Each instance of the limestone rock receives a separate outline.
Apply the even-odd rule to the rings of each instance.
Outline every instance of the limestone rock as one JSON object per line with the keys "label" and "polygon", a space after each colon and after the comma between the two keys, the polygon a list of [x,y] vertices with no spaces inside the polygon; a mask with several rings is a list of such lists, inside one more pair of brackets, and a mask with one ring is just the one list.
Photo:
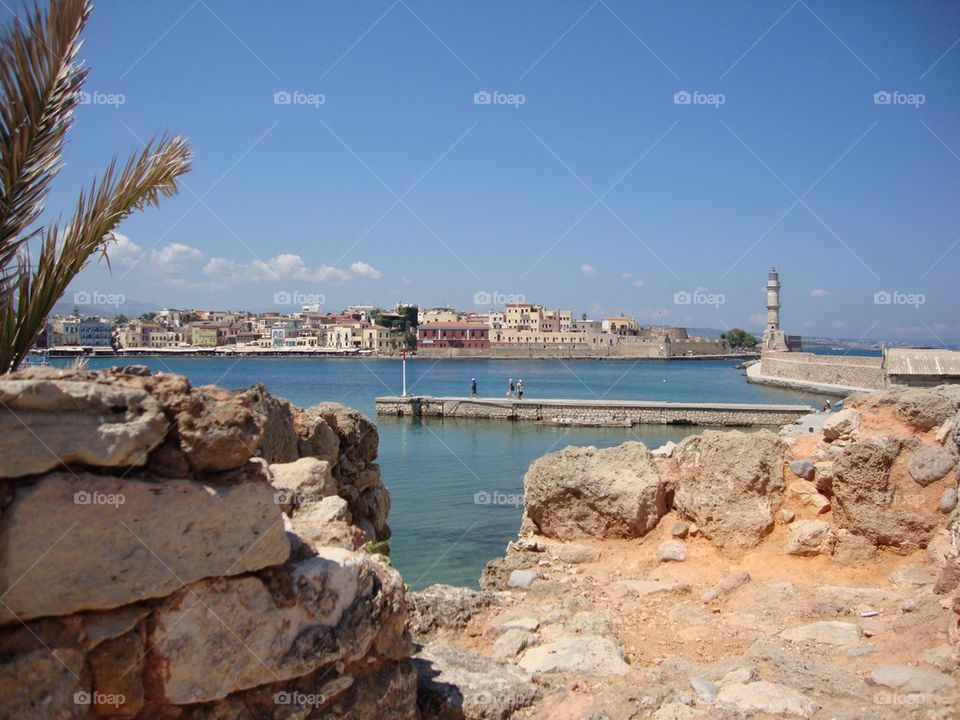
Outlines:
{"label": "limestone rock", "polygon": [[299,459],[298,438],[293,421],[293,408],[288,401],[271,395],[262,384],[258,383],[242,393],[255,416],[257,424],[261,429],[261,440],[259,446],[255,448],[257,456],[264,458],[269,463],[288,463]]}
{"label": "limestone rock", "polygon": [[651,451],[651,455],[655,457],[671,458],[678,444],[672,441],[668,441],[667,443]]}
{"label": "limestone rock", "polygon": [[530,570],[515,570],[511,573],[506,585],[510,588],[528,589],[538,577],[536,571]]}
{"label": "limestone rock", "polygon": [[245,396],[214,386],[203,386],[194,390],[184,408],[177,415],[176,420],[178,433],[182,447],[194,468],[199,471],[223,471],[239,467],[249,460],[261,443],[263,431]]}
{"label": "limestone rock", "polygon": [[788,524],[793,522],[796,518],[796,514],[793,510],[785,509],[781,511],[781,517],[784,523]]}
{"label": "limestone rock", "polygon": [[478,591],[467,588],[436,584],[430,586],[419,592],[408,592],[406,596],[408,607],[408,623],[412,633],[416,636],[423,636],[441,629],[456,632],[464,630],[471,619],[483,610],[496,604],[496,596],[490,591]]}
{"label": "limestone rock", "polygon": [[809,520],[799,520],[790,525],[790,537],[787,547],[787,553],[791,555],[806,556],[812,556],[820,554],[831,554],[835,541],[829,524],[823,521]]}
{"label": "limestone rock", "polygon": [[713,683],[701,677],[692,677],[689,682],[691,687],[701,701],[709,703],[713,702],[716,698],[719,691],[718,687]]}
{"label": "limestone rock", "polygon": [[955,681],[948,675],[934,670],[904,665],[887,664],[879,666],[870,673],[868,680],[871,684],[885,686],[904,694],[911,693],[932,693],[949,691],[955,687]]}
{"label": "limestone rock", "polygon": [[525,521],[533,524],[539,534],[564,540],[587,536],[602,538],[640,538],[654,527],[666,510],[666,489],[658,474],[655,462],[641,442],[628,442],[617,447],[604,449],[572,447],[541,457],[530,466],[525,478]]}
{"label": "limestone rock", "polygon": [[599,550],[583,545],[572,543],[552,543],[547,546],[547,551],[549,555],[563,562],[571,564],[577,564],[592,563],[599,560],[601,554]]}
{"label": "limestone rock", "polygon": [[410,648],[403,635],[405,621],[402,580],[396,571],[365,554],[327,547],[324,554],[293,565],[272,588],[257,576],[203,581],[170,596],[153,615],[148,641],[151,648],[145,683],[149,699],[170,704],[209,702],[237,691],[304,675],[319,667],[337,662],[350,663],[365,658],[403,659]]}
{"label": "limestone rock", "polygon": [[360,460],[372,463],[377,457],[379,438],[376,425],[355,410],[338,403],[327,402],[319,404],[305,410],[307,414],[316,415],[322,418],[338,437],[340,445],[340,455],[345,455],[352,461]]}
{"label": "limestone rock", "polygon": [[143,390],[92,382],[34,379],[18,379],[16,374],[0,379],[0,473],[0,478],[15,478],[41,473],[74,464],[102,467],[142,466],[146,463],[149,452],[163,440],[169,424],[160,404]]}
{"label": "limestone rock", "polygon": [[511,661],[522,651],[536,643],[538,639],[534,633],[518,628],[510,628],[503,633],[496,641],[493,646],[492,655],[496,660]]}
{"label": "limestone rock", "polygon": [[123,636],[103,642],[90,653],[89,660],[93,682],[93,687],[96,692],[93,697],[95,714],[113,717],[135,717],[144,705],[144,694],[141,678],[146,648],[139,632],[130,632]]}
{"label": "limestone rock", "polygon": [[715,701],[721,705],[731,705],[742,711],[767,713],[774,715],[804,718],[811,717],[819,707],[803,694],[789,687],[764,681],[757,681],[746,684],[731,684],[721,687]]}
{"label": "limestone rock", "polygon": [[833,560],[839,564],[847,566],[858,565],[874,558],[877,553],[877,546],[865,537],[854,534],[846,530],[840,530],[836,535],[836,542],[833,553]]}
{"label": "limestone rock", "polygon": [[213,486],[186,480],[134,480],[87,474],[51,473],[35,484],[20,488],[0,527],[0,587],[7,589],[0,612],[0,623],[14,622],[14,612],[22,620],[50,615],[64,615],[81,610],[113,608],[147,598],[163,597],[200,578],[248,572],[284,562],[291,552],[278,507],[273,501],[273,490],[261,475],[241,475],[234,484]]}
{"label": "limestone rock", "polygon": [[942,447],[935,445],[925,444],[915,451],[907,463],[908,472],[914,481],[925,487],[942,478],[954,468],[955,461],[952,455]]}
{"label": "limestone rock", "polygon": [[876,436],[867,440],[854,443],[845,448],[835,461],[834,494],[834,516],[841,526],[866,537],[877,545],[887,545],[909,551],[925,546],[935,527],[935,520],[926,514],[897,501],[897,489],[891,480],[890,471],[900,449],[900,440],[891,437]]}
{"label": "limestone rock", "polygon": [[923,432],[930,430],[954,415],[956,411],[955,405],[942,391],[914,388],[896,388],[865,394],[855,394],[846,399],[847,406],[855,406],[864,411],[883,406],[891,407],[900,420]]}
{"label": "limestone rock", "polygon": [[540,645],[527,650],[519,661],[520,667],[531,673],[567,673],[592,676],[605,675],[625,675],[631,667],[624,661],[624,652],[611,637],[591,635],[563,635],[552,642]]}
{"label": "limestone rock", "polygon": [[681,562],[686,560],[687,556],[687,551],[686,546],[683,542],[676,540],[672,540],[661,543],[657,550],[657,559],[661,562],[666,562],[670,561]]}
{"label": "limestone rock", "polygon": [[822,427],[822,432],[826,440],[835,440],[845,436],[851,436],[858,432],[860,428],[862,420],[860,411],[853,408],[846,408],[846,409],[830,414],[828,418],[824,420]]}
{"label": "limestone rock", "polygon": [[801,459],[790,462],[790,470],[797,476],[809,481],[813,480],[816,472],[814,463],[809,459]]}
{"label": "limestone rock", "polygon": [[[403,660],[382,665],[374,671],[356,679],[352,685],[332,702],[329,711],[314,716],[320,720],[422,720],[417,705],[417,671],[409,661]],[[222,720],[235,720],[235,715],[229,715]]]}
{"label": "limestone rock", "polygon": [[30,720],[61,720],[86,718],[92,701],[88,675],[84,669],[84,657],[81,652],[69,649],[52,649],[41,648],[18,656],[0,664],[0,717]]}
{"label": "limestone rock", "polygon": [[419,677],[419,706],[424,720],[459,718],[463,720],[507,720],[518,710],[531,704],[539,697],[539,692],[527,673],[512,665],[487,658],[479,654],[439,642],[431,642],[413,657],[413,662]]}
{"label": "limestone rock", "polygon": [[783,457],[786,447],[774,433],[764,430],[754,433],[708,430],[701,434],[685,438],[675,453],[680,467],[680,485],[674,496],[674,505],[684,517],[696,522],[701,532],[719,547],[748,548],[757,545],[774,527],[773,514],[779,509],[783,494]]}
{"label": "limestone rock", "polygon": [[848,646],[858,643],[863,633],[857,624],[840,621],[818,621],[816,622],[786,630],[781,633],[782,638],[795,642],[812,642],[840,646]]}
{"label": "limestone rock", "polygon": [[685,538],[689,535],[690,527],[688,523],[681,521],[676,521],[671,529],[671,535],[678,538]]}
{"label": "limestone rock", "polygon": [[289,463],[269,465],[272,478],[271,483],[277,489],[276,500],[286,510],[293,512],[298,508],[319,502],[325,498],[337,495],[337,483],[332,474],[330,463],[308,456]]}
{"label": "limestone rock", "polygon": [[340,449],[340,439],[324,418],[319,413],[308,410],[294,409],[293,414],[293,425],[298,438],[298,453],[302,456],[313,456],[320,460],[327,461],[332,465],[337,462]]}
{"label": "limestone rock", "polygon": [[948,488],[942,493],[938,506],[941,513],[948,514],[957,506],[958,500],[958,493],[956,488]]}

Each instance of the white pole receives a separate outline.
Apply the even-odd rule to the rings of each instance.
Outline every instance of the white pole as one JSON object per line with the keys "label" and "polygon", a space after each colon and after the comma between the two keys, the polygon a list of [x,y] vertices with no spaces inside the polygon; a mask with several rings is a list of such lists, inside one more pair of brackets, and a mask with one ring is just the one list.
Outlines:
{"label": "white pole", "polygon": [[405,347],[402,351],[402,396],[405,397],[407,396],[406,383],[406,350]]}

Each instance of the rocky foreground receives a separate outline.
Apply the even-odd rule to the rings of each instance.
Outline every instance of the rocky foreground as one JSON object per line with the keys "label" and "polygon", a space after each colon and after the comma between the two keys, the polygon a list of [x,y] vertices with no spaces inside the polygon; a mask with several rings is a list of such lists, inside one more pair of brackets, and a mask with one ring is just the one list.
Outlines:
{"label": "rocky foreground", "polygon": [[708,431],[652,451],[632,441],[611,449],[568,448],[535,461],[525,479],[525,513],[519,539],[486,568],[479,592],[439,586],[408,595],[413,635],[423,647],[417,657],[425,716],[612,720],[714,718],[954,718],[960,710],[956,681],[960,610],[957,510],[957,461],[960,456],[960,387],[871,393],[848,398],[846,410],[829,415],[819,432],[797,432],[803,425],[776,434]]}
{"label": "rocky foreground", "polygon": [[956,716],[960,559],[956,523],[960,388],[890,391],[852,397],[813,433],[804,424],[775,433],[706,432],[652,451],[633,441],[611,449],[568,448],[535,461],[525,479],[525,514],[519,537],[483,574],[480,591],[438,585],[413,594],[378,550],[388,537],[389,495],[379,476],[376,427],[353,410],[330,402],[301,411],[257,386],[240,393],[190,385],[185,379],[132,367],[96,372],[37,369],[0,377],[0,718],[401,719],[607,718],[948,718]]}

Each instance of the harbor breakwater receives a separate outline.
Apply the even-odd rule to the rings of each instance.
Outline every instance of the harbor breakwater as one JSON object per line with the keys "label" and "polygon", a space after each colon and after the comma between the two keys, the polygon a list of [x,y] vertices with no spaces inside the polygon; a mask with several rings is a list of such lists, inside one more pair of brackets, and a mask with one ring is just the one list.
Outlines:
{"label": "harbor breakwater", "polygon": [[376,399],[377,414],[419,417],[446,417],[537,422],[556,424],[632,426],[636,424],[728,426],[744,427],[757,426],[777,426],[789,424],[814,411],[811,406],[796,404],[688,403],[682,402],[551,399],[535,399],[521,400],[465,397],[389,396]]}

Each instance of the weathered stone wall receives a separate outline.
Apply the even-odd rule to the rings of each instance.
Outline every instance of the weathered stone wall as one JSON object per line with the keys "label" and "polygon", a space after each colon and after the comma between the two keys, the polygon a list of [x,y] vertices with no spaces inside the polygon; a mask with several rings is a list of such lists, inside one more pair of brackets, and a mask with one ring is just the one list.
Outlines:
{"label": "weathered stone wall", "polygon": [[429,358],[488,358],[499,359],[554,358],[577,359],[613,358],[636,359],[662,359],[692,355],[722,355],[730,352],[729,344],[719,341],[688,339],[664,344],[659,338],[647,339],[627,337],[609,343],[611,338],[606,338],[603,344],[582,343],[497,343],[486,349],[460,348],[422,348],[417,351],[418,356]]}
{"label": "weathered stone wall", "polygon": [[640,405],[632,404],[578,403],[497,400],[469,400],[425,397],[377,399],[377,412],[381,415],[410,415],[555,423],[562,424],[679,424],[728,426],[783,425],[791,423],[813,409],[803,406],[796,407],[747,405],[741,407],[720,405],[716,406],[674,403]]}
{"label": "weathered stone wall", "polygon": [[257,387],[238,392],[191,386],[184,378],[133,367],[97,372],[34,369],[0,377],[0,718],[227,718],[416,717],[416,677],[406,625],[405,589],[399,574],[363,544],[388,538],[389,493],[379,478],[376,426],[351,409],[330,402],[303,411]]}
{"label": "weathered stone wall", "polygon": [[885,387],[885,373],[882,367],[883,357],[822,355],[794,352],[763,352],[760,363],[760,374],[766,378],[798,381],[806,383],[868,389],[880,389]]}

